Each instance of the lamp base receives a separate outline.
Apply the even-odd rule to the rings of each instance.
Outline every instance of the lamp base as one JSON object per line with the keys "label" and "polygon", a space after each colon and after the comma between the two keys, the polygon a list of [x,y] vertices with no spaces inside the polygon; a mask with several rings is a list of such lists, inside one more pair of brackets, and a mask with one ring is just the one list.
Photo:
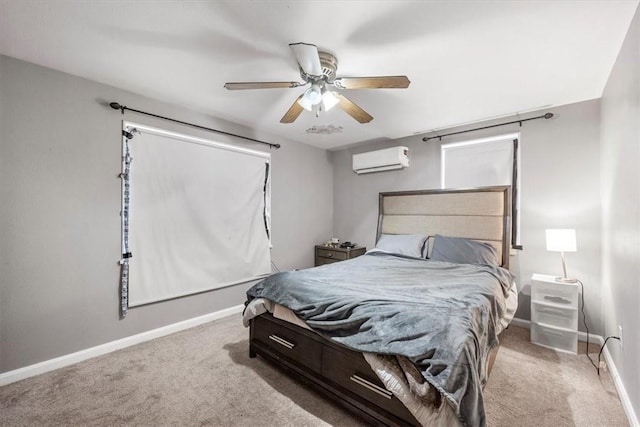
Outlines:
{"label": "lamp base", "polygon": [[555,277],[555,280],[559,282],[566,283],[577,283],[578,280],[574,278],[559,277]]}

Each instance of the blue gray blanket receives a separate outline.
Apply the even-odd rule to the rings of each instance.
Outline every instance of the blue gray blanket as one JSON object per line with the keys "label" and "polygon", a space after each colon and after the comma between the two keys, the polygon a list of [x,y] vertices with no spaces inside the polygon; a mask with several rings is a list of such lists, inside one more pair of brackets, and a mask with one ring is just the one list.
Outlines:
{"label": "blue gray blanket", "polygon": [[305,270],[280,273],[270,276],[247,291],[248,297],[263,297],[291,309],[314,330],[327,338],[358,351],[407,357],[416,366],[422,375],[452,406],[463,424],[471,426],[482,426],[486,424],[482,393],[482,387],[486,379],[486,364],[490,350],[498,343],[496,328],[505,311],[505,299],[513,277],[507,270],[492,266],[455,264],[407,257],[381,252],[373,252],[354,259]]}

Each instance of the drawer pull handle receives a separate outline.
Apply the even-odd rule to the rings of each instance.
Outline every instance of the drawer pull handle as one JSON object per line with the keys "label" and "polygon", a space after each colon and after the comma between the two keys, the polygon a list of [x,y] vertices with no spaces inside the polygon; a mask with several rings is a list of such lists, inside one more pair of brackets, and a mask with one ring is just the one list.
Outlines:
{"label": "drawer pull handle", "polygon": [[327,253],[327,257],[332,257],[333,255],[333,253]]}
{"label": "drawer pull handle", "polygon": [[359,376],[354,374],[350,378],[350,380],[388,399],[392,399],[393,394],[389,391],[375,384],[374,384]]}
{"label": "drawer pull handle", "polygon": [[269,338],[270,339],[283,346],[290,350],[294,348],[295,346],[296,345],[276,335],[270,335]]}

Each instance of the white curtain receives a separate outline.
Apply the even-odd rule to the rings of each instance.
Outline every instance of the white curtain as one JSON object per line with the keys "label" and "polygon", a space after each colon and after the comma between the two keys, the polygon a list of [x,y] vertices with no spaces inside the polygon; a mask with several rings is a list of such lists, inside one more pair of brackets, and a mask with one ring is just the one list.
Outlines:
{"label": "white curtain", "polygon": [[130,178],[131,185],[129,242],[131,251],[129,287],[129,307],[209,290],[252,280],[270,273],[270,232],[266,229],[269,225],[269,154],[135,124],[126,123],[128,130],[137,129],[129,143],[132,158]]}

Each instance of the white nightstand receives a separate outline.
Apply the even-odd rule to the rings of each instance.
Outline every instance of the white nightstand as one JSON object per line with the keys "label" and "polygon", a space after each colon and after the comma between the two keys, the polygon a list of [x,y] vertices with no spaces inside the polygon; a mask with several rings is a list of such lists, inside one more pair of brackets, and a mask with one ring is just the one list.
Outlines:
{"label": "white nightstand", "polygon": [[553,276],[533,273],[531,281],[531,325],[530,336],[531,342],[542,346],[576,354],[577,350],[578,315],[579,301],[579,283],[568,283],[559,281]]}

